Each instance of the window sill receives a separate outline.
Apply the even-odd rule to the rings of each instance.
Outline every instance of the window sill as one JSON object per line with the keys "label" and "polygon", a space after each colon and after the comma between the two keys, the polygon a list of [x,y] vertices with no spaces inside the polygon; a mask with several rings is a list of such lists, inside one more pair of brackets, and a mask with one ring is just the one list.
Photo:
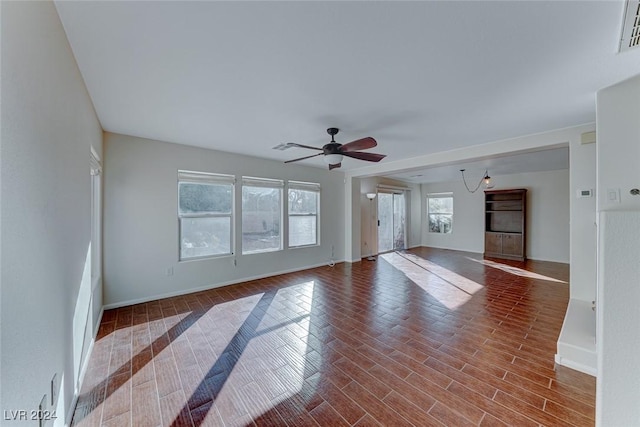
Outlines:
{"label": "window sill", "polygon": [[247,252],[243,252],[242,254],[243,256],[248,255],[253,255],[257,254],[270,253],[274,252],[283,251],[283,249],[282,248],[278,248],[276,249],[270,249],[258,250]]}
{"label": "window sill", "polygon": [[296,249],[307,248],[320,247],[320,244],[316,243],[315,244],[303,245],[294,246],[290,246],[286,249]]}
{"label": "window sill", "polygon": [[233,253],[228,254],[212,255],[204,256],[192,257],[181,259],[178,260],[178,263],[183,263],[196,261],[209,260],[223,259],[227,258],[231,258],[237,256]]}

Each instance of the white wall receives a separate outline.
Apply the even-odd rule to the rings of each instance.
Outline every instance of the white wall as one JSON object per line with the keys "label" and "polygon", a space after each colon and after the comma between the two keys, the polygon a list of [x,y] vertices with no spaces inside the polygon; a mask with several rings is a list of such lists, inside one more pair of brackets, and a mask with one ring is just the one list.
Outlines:
{"label": "white wall", "polygon": [[640,311],[637,306],[640,298],[640,211],[603,211],[599,217],[600,245],[599,284],[597,330],[598,375],[597,380],[596,417],[598,426],[640,426],[640,408],[638,404],[640,397],[640,326]]}
{"label": "white wall", "polygon": [[[527,241],[526,256],[531,259],[569,263],[569,170],[554,171],[494,176],[495,189],[520,188],[527,188]],[[468,192],[461,180],[456,182],[422,184],[423,227],[423,245],[434,247],[481,253],[484,251],[484,194],[481,189],[472,194]],[[454,201],[453,232],[449,234],[429,233],[426,221],[426,198],[429,193],[441,193],[444,192],[453,192]]]}
{"label": "white wall", "polygon": [[[598,369],[596,403],[596,424],[600,426],[625,425],[640,425],[640,357],[640,311],[638,307],[640,296],[640,196],[630,196],[629,189],[640,187],[640,76],[599,91],[597,97],[597,177],[599,221],[597,304],[597,337]],[[610,203],[606,193],[608,189],[621,189],[621,203]]]}
{"label": "white wall", "polygon": [[[570,223],[570,299],[560,336],[557,344],[556,363],[593,375],[597,374],[597,355],[595,342],[596,330],[596,316],[592,308],[592,301],[596,299],[597,262],[596,257],[597,250],[596,205],[596,197],[580,198],[577,195],[580,190],[596,190],[596,144],[582,145],[580,135],[575,134],[570,140]],[[594,131],[594,128],[582,128],[582,132]]]}
{"label": "white wall", "polygon": [[[345,192],[344,173],[296,165],[285,165],[280,162],[116,134],[106,133],[104,158],[104,302],[106,306],[120,305],[242,281],[251,278],[323,264],[329,261],[332,245],[336,260],[343,260],[345,255],[344,230]],[[318,182],[322,185],[321,202],[320,246],[285,250],[274,252],[178,262],[177,173],[179,169],[236,175],[238,181],[243,175],[248,176]],[[241,184],[236,184],[236,208],[241,200]],[[167,268],[173,268],[173,276],[166,276]],[[236,209],[236,222],[240,222],[240,210]],[[237,236],[236,249],[240,248],[241,236]]]}
{"label": "white wall", "polygon": [[[0,370],[2,410],[36,409],[44,394],[50,395],[50,382],[55,372],[63,384],[56,424],[62,424],[72,399],[73,385],[72,320],[90,239],[90,191],[89,156],[91,144],[100,154],[102,132],[53,3],[45,2],[1,2],[2,74],[1,146],[0,150],[2,215],[1,220],[1,330],[2,342]],[[3,421],[8,425],[37,425],[37,421]]]}
{"label": "white wall", "polygon": [[571,281],[570,292],[571,298],[589,302],[595,300],[596,288],[596,238],[597,234],[596,223],[596,197],[584,198],[577,198],[577,191],[590,189],[596,191],[596,144],[582,145],[579,138],[575,138],[570,141],[570,215],[571,221],[570,252],[570,273]]}
{"label": "white wall", "polygon": [[345,259],[349,262],[359,262],[361,258],[360,242],[361,236],[361,219],[359,214],[360,210],[360,203],[359,196],[361,192],[361,180],[357,178],[345,177],[345,197],[344,204],[345,208],[344,213],[345,234],[344,238],[345,242]]}
{"label": "white wall", "polygon": [[[640,75],[639,76],[598,92],[597,99],[597,139],[600,144],[597,143],[597,199],[599,211],[610,210],[640,210],[640,195],[632,196],[629,191],[634,188],[640,189]],[[613,202],[609,200],[609,190],[620,191],[620,202]]]}

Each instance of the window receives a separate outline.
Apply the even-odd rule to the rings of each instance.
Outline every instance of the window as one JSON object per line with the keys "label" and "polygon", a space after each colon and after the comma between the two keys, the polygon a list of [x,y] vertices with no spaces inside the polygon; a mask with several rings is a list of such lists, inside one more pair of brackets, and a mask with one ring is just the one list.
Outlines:
{"label": "window", "polygon": [[288,219],[289,247],[296,247],[314,245],[318,245],[318,221],[320,190],[320,184],[298,182],[290,181],[288,192]]}
{"label": "window", "polygon": [[453,193],[438,193],[427,195],[428,228],[429,232],[436,233],[451,233],[452,229],[453,205]]}
{"label": "window", "polygon": [[282,250],[281,220],[282,216],[282,197],[283,181],[257,178],[243,177],[242,196],[242,254]]}
{"label": "window", "polygon": [[178,209],[180,241],[180,260],[232,254],[233,207],[234,179],[233,175],[223,175],[184,171],[178,171],[178,192],[179,203]]}

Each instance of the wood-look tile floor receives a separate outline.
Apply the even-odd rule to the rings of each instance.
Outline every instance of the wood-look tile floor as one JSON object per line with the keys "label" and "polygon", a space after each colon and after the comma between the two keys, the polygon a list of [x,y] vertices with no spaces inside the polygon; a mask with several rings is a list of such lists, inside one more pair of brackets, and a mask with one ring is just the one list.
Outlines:
{"label": "wood-look tile floor", "polygon": [[104,312],[72,423],[77,426],[210,426],[263,425],[286,426],[434,426],[519,426],[594,425],[595,378],[553,364],[556,344],[568,301],[568,265],[551,263],[485,260],[477,254],[420,248],[379,256],[377,261],[323,267]]}

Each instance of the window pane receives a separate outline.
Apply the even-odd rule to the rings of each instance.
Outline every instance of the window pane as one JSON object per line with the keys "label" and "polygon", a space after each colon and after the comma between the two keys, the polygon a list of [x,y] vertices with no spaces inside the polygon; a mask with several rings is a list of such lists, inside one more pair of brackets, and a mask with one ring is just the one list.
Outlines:
{"label": "window pane", "polygon": [[378,252],[384,252],[393,250],[394,246],[393,219],[394,214],[393,209],[393,194],[387,193],[378,193],[378,218],[379,222],[378,229]]}
{"label": "window pane", "polygon": [[428,209],[430,213],[449,213],[449,214],[453,213],[453,197],[428,197]]}
{"label": "window pane", "polygon": [[242,193],[242,252],[245,253],[276,250],[281,249],[280,225],[281,217],[281,190],[276,188],[243,186]]}
{"label": "window pane", "polygon": [[393,194],[393,239],[394,237],[393,249],[396,250],[405,249],[405,208],[406,206],[404,194]]}
{"label": "window pane", "polygon": [[183,218],[180,220],[181,250],[181,259],[226,254],[231,254],[231,244],[230,240],[231,232],[231,217],[210,217],[208,218]]}
{"label": "window pane", "polygon": [[452,214],[429,214],[429,232],[442,233],[451,233],[452,227]]}
{"label": "window pane", "polygon": [[289,246],[291,247],[309,245],[313,245],[317,243],[316,233],[317,227],[317,216],[289,216]]}
{"label": "window pane", "polygon": [[196,213],[231,213],[232,205],[232,185],[218,184],[200,184],[184,182],[179,182],[179,214]]}
{"label": "window pane", "polygon": [[318,193],[314,191],[310,191],[295,189],[290,189],[288,194],[289,208],[289,213],[308,214],[317,214],[317,205]]}

